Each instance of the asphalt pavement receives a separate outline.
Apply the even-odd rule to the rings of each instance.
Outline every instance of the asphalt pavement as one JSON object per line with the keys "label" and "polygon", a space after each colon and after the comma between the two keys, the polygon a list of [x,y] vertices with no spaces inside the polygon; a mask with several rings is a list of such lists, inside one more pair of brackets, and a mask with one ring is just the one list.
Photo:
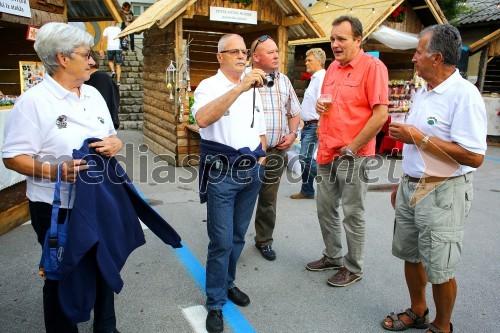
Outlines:
{"label": "asphalt pavement", "polygon": [[[246,237],[247,243],[239,260],[236,285],[251,296],[251,305],[242,309],[230,304],[224,308],[226,332],[294,333],[311,332],[385,332],[379,323],[389,312],[403,310],[410,305],[403,273],[403,262],[391,255],[391,247],[394,213],[389,201],[389,186],[401,175],[400,160],[381,158],[376,159],[369,177],[374,180],[366,197],[366,246],[365,273],[361,281],[345,288],[329,287],[326,281],[335,271],[311,272],[306,270],[305,263],[321,258],[323,244],[318,222],[315,200],[291,200],[290,195],[300,190],[300,178],[289,171],[282,179],[278,195],[277,220],[273,247],[278,254],[275,262],[266,261],[253,246],[254,228],[252,221]],[[123,333],[143,333],[166,332],[181,333],[198,332],[188,309],[201,309],[205,302],[204,273],[208,240],[206,232],[206,206],[199,203],[197,188],[196,168],[175,168],[158,159],[142,145],[142,131],[120,131],[119,135],[126,144],[121,157],[137,187],[148,201],[181,235],[185,247],[179,251],[166,246],[148,230],[144,230],[147,243],[131,254],[121,274],[126,285],[115,300],[118,329]],[[452,320],[456,332],[499,332],[500,248],[500,147],[489,147],[485,161],[474,175],[474,201],[466,226],[462,260],[457,271],[458,293]],[[6,333],[43,332],[42,282],[37,269],[41,251],[30,224],[25,224],[0,237],[0,331]],[[91,322],[79,324],[80,332],[93,332]],[[432,318],[435,313],[429,284],[428,304]]]}

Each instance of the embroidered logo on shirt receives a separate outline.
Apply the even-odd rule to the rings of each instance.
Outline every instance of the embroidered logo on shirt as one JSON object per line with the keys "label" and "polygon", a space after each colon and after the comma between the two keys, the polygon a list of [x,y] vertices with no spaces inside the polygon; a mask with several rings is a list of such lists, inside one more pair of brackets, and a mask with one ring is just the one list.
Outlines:
{"label": "embroidered logo on shirt", "polygon": [[97,117],[102,124],[104,124],[104,119],[100,117]]}
{"label": "embroidered logo on shirt", "polygon": [[438,122],[436,118],[431,116],[432,117],[428,117],[427,119],[427,123],[430,125],[434,125]]}
{"label": "embroidered logo on shirt", "polygon": [[66,128],[67,128],[67,116],[65,115],[61,115],[57,117],[56,124],[59,129]]}

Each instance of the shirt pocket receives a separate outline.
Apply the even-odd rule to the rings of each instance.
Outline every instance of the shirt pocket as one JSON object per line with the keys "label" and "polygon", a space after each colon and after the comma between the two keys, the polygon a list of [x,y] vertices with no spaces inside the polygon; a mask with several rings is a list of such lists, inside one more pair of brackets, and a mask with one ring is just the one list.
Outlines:
{"label": "shirt pocket", "polygon": [[346,103],[352,104],[360,101],[362,96],[362,92],[360,88],[361,82],[360,80],[345,80],[342,85],[342,100]]}

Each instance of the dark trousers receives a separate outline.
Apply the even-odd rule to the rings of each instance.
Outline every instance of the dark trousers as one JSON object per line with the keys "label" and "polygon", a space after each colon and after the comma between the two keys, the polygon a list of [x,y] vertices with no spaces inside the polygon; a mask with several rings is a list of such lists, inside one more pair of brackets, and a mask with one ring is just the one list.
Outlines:
{"label": "dark trousers", "polygon": [[[50,280],[45,279],[43,290],[44,322],[47,333],[77,333],[78,329],[76,325],[72,325],[61,309],[58,297],[58,281]],[[114,306],[114,292],[104,279],[101,273],[98,271],[96,283],[97,287],[96,293],[96,302],[94,306],[94,333],[109,333],[114,332],[116,325],[116,320]],[[32,225],[37,235],[38,242],[43,246],[46,233],[50,226],[52,210],[52,206],[47,203],[29,201],[29,205],[31,217]],[[58,223],[64,223],[67,214],[72,212],[69,210],[60,208],[59,212]]]}

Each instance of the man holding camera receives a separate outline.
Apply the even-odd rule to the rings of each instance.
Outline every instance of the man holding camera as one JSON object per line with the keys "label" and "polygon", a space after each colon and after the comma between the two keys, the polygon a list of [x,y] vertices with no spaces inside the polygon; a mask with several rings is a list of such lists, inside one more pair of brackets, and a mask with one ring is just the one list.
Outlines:
{"label": "man holding camera", "polygon": [[259,90],[262,100],[267,129],[266,138],[267,145],[266,154],[266,163],[264,179],[259,195],[256,212],[255,225],[256,232],[255,245],[265,259],[272,261],[276,259],[276,254],[272,248],[272,236],[275,225],[277,196],[281,176],[286,166],[287,157],[286,151],[293,143],[297,136],[300,119],[300,104],[290,81],[288,77],[278,71],[279,63],[279,51],[277,45],[269,35],[264,35],[254,41],[251,46],[252,65],[253,69],[262,69],[266,74],[266,82]]}
{"label": "man holding camera", "polygon": [[193,115],[200,127],[201,142],[200,167],[200,198],[202,203],[207,202],[207,231],[209,240],[206,269],[206,306],[208,310],[206,328],[208,332],[223,332],[223,320],[222,309],[228,299],[240,306],[250,305],[250,298],[235,286],[236,266],[245,243],[245,235],[251,219],[264,172],[265,146],[265,124],[260,97],[255,87],[263,84],[264,72],[258,69],[254,69],[242,77],[248,55],[243,38],[235,33],[222,36],[218,44],[217,60],[220,64],[220,68],[216,75],[202,81],[194,93]]}

